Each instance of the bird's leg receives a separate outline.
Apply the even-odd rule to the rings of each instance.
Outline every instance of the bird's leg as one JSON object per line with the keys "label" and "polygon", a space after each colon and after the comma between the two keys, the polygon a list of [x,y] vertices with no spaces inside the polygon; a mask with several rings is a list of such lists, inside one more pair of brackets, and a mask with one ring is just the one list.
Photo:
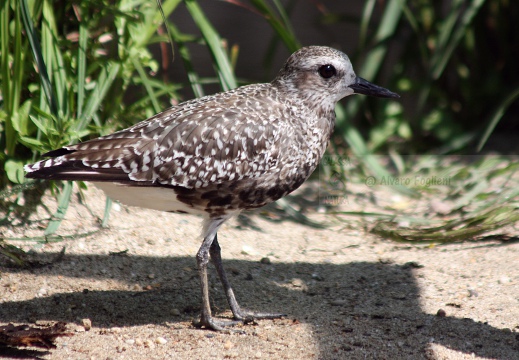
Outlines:
{"label": "bird's leg", "polygon": [[229,282],[222,263],[221,250],[217,238],[216,233],[209,250],[211,258],[219,276],[225,292],[231,310],[235,319],[248,323],[254,321],[254,319],[273,319],[282,317],[287,315],[275,313],[264,313],[254,312],[243,309],[241,309],[236,299],[233,291]]}
{"label": "bird's leg", "polygon": [[202,305],[200,321],[193,324],[197,327],[202,327],[217,331],[230,331],[225,329],[226,326],[232,326],[241,323],[241,321],[223,321],[214,319],[211,312],[209,296],[209,289],[207,273],[207,266],[209,262],[209,253],[211,245],[216,238],[216,231],[207,234],[196,256],[199,277],[200,279],[202,299]]}

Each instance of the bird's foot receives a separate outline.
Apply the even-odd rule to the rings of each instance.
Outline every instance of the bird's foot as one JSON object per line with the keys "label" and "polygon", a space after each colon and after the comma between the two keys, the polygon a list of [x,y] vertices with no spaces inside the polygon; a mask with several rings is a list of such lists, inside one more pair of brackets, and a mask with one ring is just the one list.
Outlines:
{"label": "bird's foot", "polygon": [[240,308],[233,313],[235,319],[241,321],[245,324],[253,323],[257,320],[266,319],[278,319],[286,316],[286,314],[277,313],[273,313],[255,312],[248,310]]}
{"label": "bird's foot", "polygon": [[256,324],[256,320],[265,319],[278,319],[286,316],[285,314],[275,313],[270,313],[254,312],[242,309],[241,309],[234,314],[234,320],[218,320],[211,316],[204,316],[202,315],[199,321],[193,321],[193,325],[198,328],[203,328],[215,331],[218,331],[230,333],[238,333],[243,334],[244,330],[232,329],[229,328],[241,324]]}
{"label": "bird's foot", "polygon": [[242,330],[230,329],[228,328],[244,323],[244,321],[238,320],[231,320],[227,321],[223,320],[218,320],[210,316],[204,316],[202,315],[200,321],[193,321],[193,325],[198,328],[203,328],[215,331],[230,333],[237,333],[241,334],[246,333]]}

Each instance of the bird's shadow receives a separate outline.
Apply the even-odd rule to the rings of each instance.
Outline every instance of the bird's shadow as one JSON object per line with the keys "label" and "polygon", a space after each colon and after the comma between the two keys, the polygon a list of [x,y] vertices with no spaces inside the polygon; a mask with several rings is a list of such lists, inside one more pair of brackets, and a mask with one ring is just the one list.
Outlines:
{"label": "bird's shadow", "polygon": [[[496,359],[517,359],[519,342],[514,333],[468,319],[425,313],[420,306],[420,294],[414,275],[414,265],[400,265],[364,262],[342,264],[278,263],[267,264],[238,260],[224,261],[239,301],[244,306],[253,310],[285,312],[290,319],[312,325],[314,338],[319,344],[319,358],[422,358],[426,358],[430,344],[435,343],[469,354]],[[2,272],[26,272],[43,276],[77,277],[72,291],[20,301],[3,302],[0,308],[0,323],[17,322],[23,323],[41,319],[70,322],[74,322],[81,318],[89,318],[95,326],[105,327],[159,324],[166,326],[198,317],[199,307],[199,286],[193,258],[187,257],[105,256],[97,255],[66,255],[60,264],[29,270],[2,268]],[[227,309],[225,298],[215,275],[210,274],[213,308],[217,314]],[[118,290],[96,290],[93,285],[108,278],[122,284]],[[40,255],[52,259],[56,254]]]}

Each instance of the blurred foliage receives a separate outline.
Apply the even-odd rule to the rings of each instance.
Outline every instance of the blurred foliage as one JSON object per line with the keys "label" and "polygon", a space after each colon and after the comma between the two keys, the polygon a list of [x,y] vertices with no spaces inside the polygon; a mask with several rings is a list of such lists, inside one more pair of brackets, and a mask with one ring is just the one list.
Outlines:
{"label": "blurred foliage", "polygon": [[156,32],[162,21],[155,4],[148,1],[92,1],[76,2],[60,1],[2,0],[0,6],[1,28],[1,93],[2,99],[0,111],[1,139],[0,163],[6,172],[0,179],[3,188],[8,181],[15,183],[23,182],[23,163],[35,158],[36,154],[54,149],[72,142],[110,132],[121,126],[133,123],[160,110],[164,106],[157,101],[158,96],[168,94],[174,97],[177,86],[154,79],[150,74],[158,70],[158,65],[148,49],[149,44],[162,39]]}
{"label": "blurred foliage", "polygon": [[[24,183],[23,165],[39,158],[40,154],[67,144],[109,133],[142,120],[177,102],[181,88],[190,87],[197,97],[204,95],[204,84],[218,83],[223,90],[238,86],[234,71],[239,51],[237,46],[228,46],[196,0],[161,0],[162,15],[156,2],[148,0],[100,0],[78,1],[48,0],[0,0],[0,192],[9,184]],[[442,154],[481,148],[506,113],[518,114],[515,101],[519,95],[519,47],[515,46],[519,39],[519,2],[508,0],[365,0],[361,14],[338,14],[331,5],[315,0],[319,27],[345,22],[354,24],[359,30],[358,47],[347,50],[359,75],[402,94],[400,101],[383,101],[356,96],[337,107],[337,124],[333,151],[340,155],[348,152],[362,158],[362,170],[380,177],[388,175],[390,167],[404,173],[409,165],[402,154],[431,152]],[[250,10],[269,24],[274,34],[264,58],[266,67],[270,67],[276,51],[281,45],[294,52],[303,43],[291,22],[291,12],[301,0],[224,0],[228,3]],[[192,45],[207,47],[216,75],[204,78],[198,74],[191,55]],[[168,18],[180,5],[184,6],[197,28],[197,33],[185,34]],[[54,214],[46,235],[56,230],[68,205],[71,183],[66,183],[63,188],[54,188],[61,194],[58,212]],[[169,82],[167,76],[168,65],[174,57],[183,63],[189,79],[187,84]],[[382,165],[373,153],[391,154],[392,165]],[[155,58],[149,50],[152,44],[159,44],[161,59]],[[409,195],[417,195],[419,191],[402,186],[395,189]],[[517,122],[511,121],[504,125],[506,129],[515,129]],[[172,55],[170,40],[174,43],[177,53]]]}
{"label": "blurred foliage", "polygon": [[[507,0],[443,1],[421,0],[369,0],[364,3],[363,12],[354,17],[336,13],[316,0],[321,26],[329,26],[341,22],[353,22],[359,29],[358,48],[354,51],[348,51],[360,75],[398,91],[404,96],[403,101],[375,101],[361,97],[349,98],[345,109],[339,109],[336,136],[346,141],[357,156],[375,152],[418,153],[434,149],[441,152],[458,151],[469,144],[483,146],[485,140],[519,94],[519,68],[514,64],[519,56],[519,48],[511,45],[519,41],[519,24],[513,20],[519,13],[519,3]],[[158,78],[156,74],[167,69],[169,47],[161,45],[162,65],[149,52],[150,44],[168,44],[157,3],[147,0],[97,0],[77,2],[42,0],[0,0],[1,49],[0,164],[5,172],[0,178],[0,189],[9,182],[23,183],[22,165],[41,152],[130,125],[159,111],[178,99],[177,91],[187,84],[173,84]],[[182,2],[199,30],[199,34],[182,34],[170,20],[167,24],[189,76],[189,85],[199,97],[204,94],[202,85],[215,79],[200,79],[193,65],[188,44],[204,44],[210,52],[221,88],[228,89],[238,85],[232,69],[238,53],[237,47],[228,49],[196,0],[170,0],[163,2],[164,16],[169,17]],[[290,20],[290,9],[297,5],[297,0],[284,4],[278,0],[225,0],[261,16],[275,31],[267,57],[271,58],[280,42],[292,52],[301,46]]]}
{"label": "blurred foliage", "polygon": [[[365,115],[362,120],[354,123],[367,134],[369,152],[421,153],[426,152],[445,153],[480,149],[502,116],[519,96],[519,68],[515,65],[519,55],[519,47],[512,45],[519,42],[519,23],[514,20],[519,14],[519,3],[507,0],[465,0],[443,1],[422,0],[390,1],[379,11],[380,21],[376,22],[374,9],[379,2],[367,1],[363,13],[359,19],[347,19],[361,24],[361,33],[357,52],[351,55],[355,63],[363,64],[359,74],[373,80],[382,68],[389,69],[390,82],[403,97],[402,103],[370,101],[369,107],[362,107]],[[505,129],[516,129],[519,124],[516,120],[519,108],[515,106],[507,124],[503,124]],[[345,17],[332,13],[323,15],[322,22],[347,21]],[[347,127],[341,124],[337,135],[342,135]],[[355,104],[347,105],[356,109]]]}
{"label": "blurred foliage", "polygon": [[[407,163],[413,164],[408,170],[393,176],[380,178],[353,173],[348,179],[351,183],[362,184],[351,191],[348,196],[365,197],[367,186],[372,200],[365,205],[370,211],[344,211],[331,209],[330,214],[334,214],[338,220],[350,224],[355,219],[359,219],[360,224],[356,228],[369,228],[372,232],[385,238],[401,242],[422,243],[449,243],[465,241],[495,240],[502,241],[517,241],[515,225],[519,220],[519,196],[517,171],[519,166],[515,158],[496,155],[478,156],[450,155],[446,156],[422,155],[407,157]],[[391,191],[397,182],[403,183],[421,193],[420,199],[410,199],[399,195]],[[345,193],[327,192],[337,198],[344,197]],[[380,156],[379,161],[386,163],[392,161],[386,156]],[[358,159],[349,159],[346,165],[351,168]]]}
{"label": "blurred foliage", "polygon": [[[41,153],[72,143],[112,132],[146,118],[178,101],[177,92],[184,85],[171,83],[155,76],[161,67],[149,50],[150,44],[170,42],[162,23],[180,4],[181,0],[166,0],[161,3],[162,14],[156,3],[148,0],[97,0],[76,2],[45,0],[0,0],[0,47],[1,53],[0,92],[0,190],[10,183],[20,184],[24,182],[23,165],[40,157]],[[189,50],[183,45],[187,42],[204,43],[213,57],[222,88],[231,88],[237,86],[226,47],[195,0],[185,0],[186,5],[201,31],[202,37],[183,34],[170,24],[173,43],[179,44],[181,57],[190,73],[190,86],[197,88],[202,80],[191,71]],[[68,207],[72,183],[66,182],[63,188],[53,187],[59,193],[58,210],[52,217],[44,235],[50,235],[56,231]],[[19,197],[12,201],[11,189],[0,192],[1,208],[7,208],[3,223],[17,209],[25,207]],[[171,49],[165,45],[162,49],[163,67],[171,58]],[[21,192],[28,192],[28,187],[13,187]]]}

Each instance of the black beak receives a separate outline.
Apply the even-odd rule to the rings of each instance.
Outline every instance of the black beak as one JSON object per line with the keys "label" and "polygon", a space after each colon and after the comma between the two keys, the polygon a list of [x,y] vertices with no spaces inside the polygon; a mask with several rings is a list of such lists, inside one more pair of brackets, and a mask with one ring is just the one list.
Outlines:
{"label": "black beak", "polygon": [[376,97],[387,98],[399,98],[399,95],[384,88],[376,85],[362,78],[357,76],[355,83],[349,86],[356,94],[362,94]]}

